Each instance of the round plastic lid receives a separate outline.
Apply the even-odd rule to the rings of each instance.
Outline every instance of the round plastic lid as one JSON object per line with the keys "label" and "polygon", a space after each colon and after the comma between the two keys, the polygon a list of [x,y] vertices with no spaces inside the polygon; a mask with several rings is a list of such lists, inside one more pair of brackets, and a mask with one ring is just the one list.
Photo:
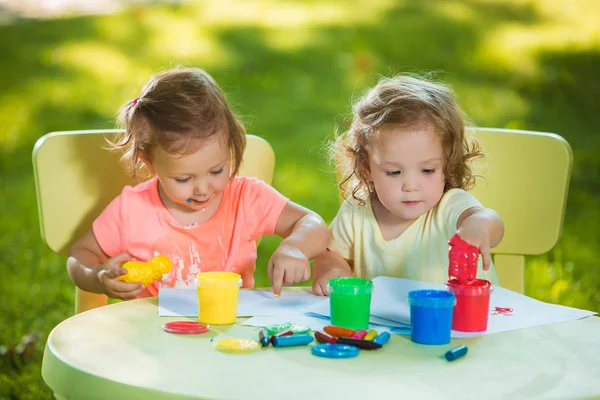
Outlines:
{"label": "round plastic lid", "polygon": [[232,272],[216,271],[211,272],[197,273],[195,279],[196,287],[203,288],[238,288],[242,286],[242,282],[241,275]]}
{"label": "round plastic lid", "polygon": [[411,306],[431,308],[442,308],[453,307],[455,304],[455,295],[450,291],[445,290],[423,289],[418,289],[416,290],[411,290],[408,294],[408,299]]}
{"label": "round plastic lid", "polygon": [[166,323],[162,326],[163,330],[170,333],[179,334],[199,334],[207,332],[209,329],[209,325],[200,322],[194,321],[174,321]]}
{"label": "round plastic lid", "polygon": [[313,346],[311,349],[312,354],[319,357],[330,358],[350,358],[358,356],[360,351],[357,347],[348,345],[338,344],[321,344]]}
{"label": "round plastic lid", "polygon": [[475,296],[488,295],[493,292],[493,287],[490,281],[479,279],[473,280],[466,284],[461,284],[457,279],[450,279],[446,284],[446,288],[450,291],[458,295],[469,296]]}

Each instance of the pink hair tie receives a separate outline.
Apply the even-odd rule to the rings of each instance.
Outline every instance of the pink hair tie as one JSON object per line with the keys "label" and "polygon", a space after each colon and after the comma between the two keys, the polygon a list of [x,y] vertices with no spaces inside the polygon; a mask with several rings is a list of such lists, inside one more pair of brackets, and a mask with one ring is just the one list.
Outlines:
{"label": "pink hair tie", "polygon": [[137,101],[141,102],[141,100],[138,96],[138,98],[135,98],[132,102],[134,106],[139,102]]}

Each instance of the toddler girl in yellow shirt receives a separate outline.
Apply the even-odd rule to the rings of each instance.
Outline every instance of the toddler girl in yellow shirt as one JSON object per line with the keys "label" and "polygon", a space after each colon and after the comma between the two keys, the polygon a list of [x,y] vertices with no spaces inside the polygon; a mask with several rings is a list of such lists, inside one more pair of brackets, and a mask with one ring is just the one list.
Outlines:
{"label": "toddler girl in yellow shirt", "polygon": [[373,278],[380,275],[443,283],[448,279],[448,241],[456,233],[464,240],[478,248],[482,258],[477,277],[489,280],[494,284],[500,283],[491,260],[490,249],[498,245],[503,236],[504,228],[501,218],[494,210],[484,208],[476,198],[466,191],[474,185],[474,176],[469,166],[470,160],[483,155],[476,141],[466,135],[464,114],[450,89],[444,85],[406,76],[383,79],[353,106],[353,122],[349,129],[334,142],[332,148],[344,201],[330,228],[332,238],[328,249],[315,260],[313,290],[316,295],[328,295],[327,285],[329,278],[348,276]]}

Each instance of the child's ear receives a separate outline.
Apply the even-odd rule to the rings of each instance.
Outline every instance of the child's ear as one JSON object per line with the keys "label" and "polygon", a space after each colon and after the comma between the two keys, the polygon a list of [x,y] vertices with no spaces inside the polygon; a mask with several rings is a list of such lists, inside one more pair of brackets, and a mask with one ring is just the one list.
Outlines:
{"label": "child's ear", "polygon": [[373,179],[371,171],[369,166],[368,163],[364,163],[363,167],[364,175],[367,181],[369,182],[373,182]]}

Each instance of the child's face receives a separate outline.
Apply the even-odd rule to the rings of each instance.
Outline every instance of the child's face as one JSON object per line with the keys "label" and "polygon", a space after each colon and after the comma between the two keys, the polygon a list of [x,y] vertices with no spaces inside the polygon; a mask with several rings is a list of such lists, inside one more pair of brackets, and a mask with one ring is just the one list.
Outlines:
{"label": "child's face", "polygon": [[[195,211],[211,208],[217,208],[220,203],[223,192],[228,183],[230,175],[230,152],[219,133],[208,139],[204,139],[196,152],[183,156],[170,154],[158,146],[152,151],[150,164],[153,171],[158,177],[165,195],[181,209]],[[191,198],[191,202],[186,201]],[[198,143],[190,143],[194,145]]]}
{"label": "child's face", "polygon": [[414,220],[430,210],[440,201],[444,190],[445,178],[443,170],[444,162],[444,154],[441,139],[430,126],[417,126],[411,127],[391,127],[385,128],[374,142],[368,152],[369,156],[369,171],[366,177],[373,182],[379,200],[383,206],[393,214],[403,219]]}

